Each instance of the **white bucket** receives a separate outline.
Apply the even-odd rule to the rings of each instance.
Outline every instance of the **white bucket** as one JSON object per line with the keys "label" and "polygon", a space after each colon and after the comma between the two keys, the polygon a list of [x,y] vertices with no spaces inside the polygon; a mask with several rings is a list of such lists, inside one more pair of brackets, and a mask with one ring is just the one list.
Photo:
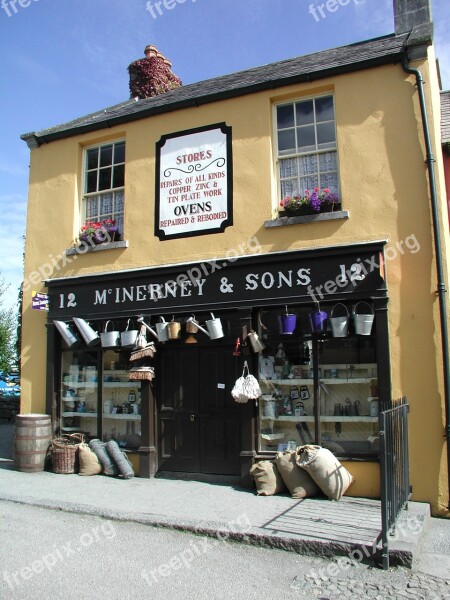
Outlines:
{"label": "white bucket", "polygon": [[[347,337],[348,334],[350,317],[347,307],[341,303],[337,303],[332,309],[330,315],[330,320],[333,337]],[[335,308],[339,306],[343,307],[346,312],[346,315],[337,317],[333,316]]]}
{"label": "white bucket", "polygon": [[[374,312],[372,307],[366,302],[358,302],[355,306],[353,310],[353,315],[355,331],[356,335],[365,335],[367,336],[371,334],[372,327],[374,319]],[[360,314],[355,313],[359,304],[364,304],[369,307],[371,314],[364,313]]]}
{"label": "white bucket", "polygon": [[107,321],[105,325],[105,331],[100,334],[101,342],[101,347],[116,347],[120,345],[120,331],[108,331],[107,329],[110,321]]}
{"label": "white bucket", "polygon": [[128,348],[133,348],[136,342],[139,331],[134,329],[132,330],[129,329],[130,322],[130,318],[127,323],[126,331],[121,332],[120,337],[121,346]]}

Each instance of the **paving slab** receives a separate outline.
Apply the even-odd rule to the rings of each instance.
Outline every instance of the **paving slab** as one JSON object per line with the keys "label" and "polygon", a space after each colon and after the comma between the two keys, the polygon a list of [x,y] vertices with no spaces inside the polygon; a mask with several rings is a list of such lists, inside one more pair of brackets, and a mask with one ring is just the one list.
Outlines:
{"label": "paving slab", "polygon": [[[49,472],[25,473],[14,470],[11,452],[12,426],[0,424],[0,500],[131,521],[214,536],[221,532],[230,539],[252,544],[280,548],[306,554],[329,557],[337,555],[354,557],[363,561],[379,560],[380,546],[377,542],[381,531],[381,506],[378,500],[344,497],[338,503],[324,498],[298,500],[286,495],[263,497],[241,487],[232,478],[223,483],[193,480],[175,475],[150,479],[135,478],[128,480],[103,476],[87,477],[76,475],[62,475]],[[423,530],[429,518],[429,505],[410,502],[409,509],[402,514],[395,537],[391,541],[392,561],[410,567]]]}

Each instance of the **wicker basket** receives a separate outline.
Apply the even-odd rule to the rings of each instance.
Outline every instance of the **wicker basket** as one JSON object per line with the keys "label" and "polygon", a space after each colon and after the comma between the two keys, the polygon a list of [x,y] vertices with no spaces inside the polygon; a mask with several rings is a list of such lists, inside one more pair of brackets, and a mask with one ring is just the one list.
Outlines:
{"label": "wicker basket", "polygon": [[59,438],[54,439],[52,443],[52,456],[53,472],[59,474],[72,474],[76,472],[77,468],[76,462],[78,446],[84,441],[84,434],[80,433],[66,434]]}

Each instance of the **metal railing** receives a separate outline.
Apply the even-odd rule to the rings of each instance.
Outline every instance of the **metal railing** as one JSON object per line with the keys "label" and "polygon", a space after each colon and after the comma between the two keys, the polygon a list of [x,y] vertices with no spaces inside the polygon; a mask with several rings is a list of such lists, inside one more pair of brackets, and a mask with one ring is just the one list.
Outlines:
{"label": "metal railing", "polygon": [[406,396],[394,402],[394,408],[380,412],[380,455],[381,489],[382,531],[381,533],[383,568],[389,570],[389,536],[394,534],[397,519],[402,509],[407,508],[410,494],[408,434],[408,418],[409,406]]}

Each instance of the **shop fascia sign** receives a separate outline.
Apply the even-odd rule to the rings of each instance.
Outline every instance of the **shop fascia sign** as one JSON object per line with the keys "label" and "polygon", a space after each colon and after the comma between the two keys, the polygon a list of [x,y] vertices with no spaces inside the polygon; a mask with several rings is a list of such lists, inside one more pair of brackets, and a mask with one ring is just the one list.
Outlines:
{"label": "shop fascia sign", "polygon": [[174,268],[160,268],[124,273],[122,277],[108,275],[67,282],[49,282],[51,318],[69,318],[75,316],[103,317],[124,316],[146,313],[188,312],[230,307],[285,304],[303,302],[321,302],[348,295],[385,295],[385,289],[382,248],[371,250],[366,248],[358,252],[346,252],[336,255],[298,251],[281,255],[275,254],[240,258],[232,262],[216,260]]}
{"label": "shop fascia sign", "polygon": [[232,149],[231,128],[224,123],[163,135],[156,145],[155,234],[160,240],[166,240],[222,232],[233,223],[232,212]]}

